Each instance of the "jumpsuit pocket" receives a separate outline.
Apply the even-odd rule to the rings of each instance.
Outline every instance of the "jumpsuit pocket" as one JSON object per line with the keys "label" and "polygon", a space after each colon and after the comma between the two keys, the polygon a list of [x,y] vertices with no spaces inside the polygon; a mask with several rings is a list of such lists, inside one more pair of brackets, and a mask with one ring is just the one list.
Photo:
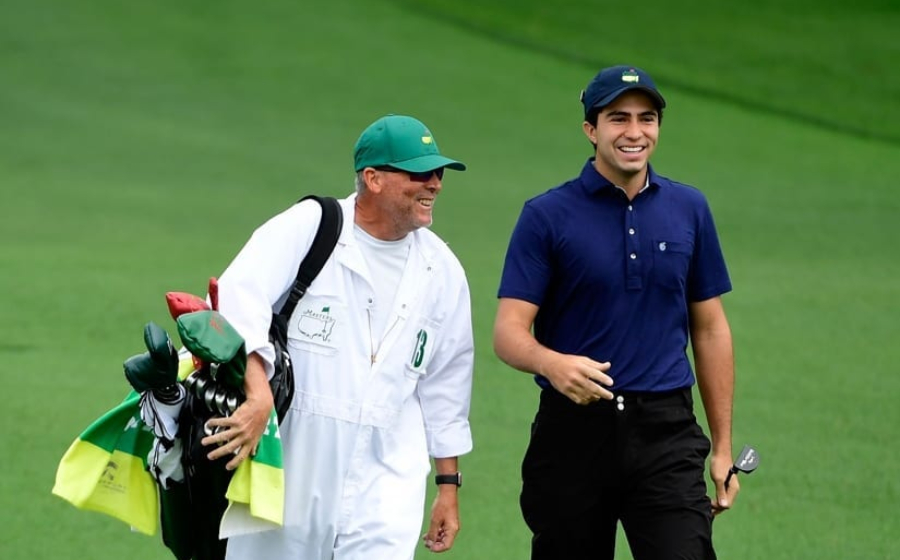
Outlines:
{"label": "jumpsuit pocket", "polygon": [[692,243],[658,239],[652,242],[651,254],[653,255],[652,272],[653,280],[661,286],[674,290],[685,291],[693,250]]}

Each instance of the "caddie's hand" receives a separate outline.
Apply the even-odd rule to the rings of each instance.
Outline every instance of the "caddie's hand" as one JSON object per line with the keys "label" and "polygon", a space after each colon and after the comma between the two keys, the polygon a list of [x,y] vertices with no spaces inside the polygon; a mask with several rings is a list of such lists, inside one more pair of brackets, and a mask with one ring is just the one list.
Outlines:
{"label": "caddie's hand", "polygon": [[256,353],[251,353],[248,357],[245,375],[245,385],[246,399],[231,416],[210,419],[208,425],[212,428],[221,427],[220,431],[202,439],[201,442],[204,446],[219,445],[206,456],[212,461],[230,455],[234,456],[226,465],[226,469],[234,470],[248,457],[255,453],[259,442],[268,426],[274,404],[262,360]]}
{"label": "caddie's hand", "polygon": [[610,362],[601,363],[584,356],[558,354],[545,365],[540,373],[549,380],[553,387],[577,404],[586,405],[601,399],[611,400],[613,395],[609,389],[613,384],[613,380],[607,373],[611,366]]}
{"label": "caddie's hand", "polygon": [[451,549],[460,528],[458,509],[458,490],[456,486],[448,485],[440,485],[432,507],[431,519],[428,531],[423,536],[423,541],[426,548],[435,553],[444,552]]}
{"label": "caddie's hand", "polygon": [[732,457],[728,454],[713,454],[710,463],[710,475],[715,485],[716,493],[715,498],[711,499],[712,513],[715,516],[731,508],[733,505],[740,490],[740,485],[737,474],[733,475],[729,480],[727,490],[725,487],[725,481],[728,476],[729,470],[733,464]]}
{"label": "caddie's hand", "polygon": [[221,428],[219,432],[204,438],[201,442],[204,446],[217,445],[207,456],[211,461],[227,456],[234,456],[226,465],[226,470],[234,470],[248,457],[255,453],[258,444],[266,430],[271,416],[272,405],[263,403],[256,399],[247,398],[231,416],[211,418],[208,422],[210,428]]}

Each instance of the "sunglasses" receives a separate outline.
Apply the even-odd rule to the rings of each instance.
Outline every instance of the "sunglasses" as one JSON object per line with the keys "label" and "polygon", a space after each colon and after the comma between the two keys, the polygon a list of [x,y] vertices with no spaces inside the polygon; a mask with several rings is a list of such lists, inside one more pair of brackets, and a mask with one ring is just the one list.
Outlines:
{"label": "sunglasses", "polygon": [[444,172],[444,168],[443,167],[428,171],[422,172],[412,172],[403,170],[387,165],[375,166],[374,169],[381,171],[395,173],[404,173],[408,175],[412,181],[421,182],[425,182],[430,181],[433,175],[437,175],[438,179],[442,180]]}

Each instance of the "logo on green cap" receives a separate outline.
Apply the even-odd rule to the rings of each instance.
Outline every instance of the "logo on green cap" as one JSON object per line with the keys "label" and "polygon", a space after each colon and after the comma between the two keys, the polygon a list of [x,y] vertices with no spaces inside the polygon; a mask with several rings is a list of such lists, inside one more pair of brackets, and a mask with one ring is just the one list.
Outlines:
{"label": "logo on green cap", "polygon": [[388,115],[379,119],[367,127],[360,136],[354,148],[354,169],[358,172],[367,167],[375,167],[387,165],[409,172],[424,172],[446,167],[452,169],[465,170],[465,164],[441,155],[437,143],[429,129],[420,121],[412,117],[401,115]]}

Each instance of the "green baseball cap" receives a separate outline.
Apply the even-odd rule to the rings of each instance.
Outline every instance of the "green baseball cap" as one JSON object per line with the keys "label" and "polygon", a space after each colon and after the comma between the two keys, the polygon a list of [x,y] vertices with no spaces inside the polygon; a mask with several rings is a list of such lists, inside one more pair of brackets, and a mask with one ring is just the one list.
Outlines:
{"label": "green baseball cap", "polygon": [[431,171],[443,167],[462,171],[466,169],[465,165],[458,161],[442,156],[431,133],[423,123],[412,117],[400,115],[388,115],[377,120],[364,130],[357,141],[354,150],[355,171],[359,172],[366,167],[374,167],[387,165],[401,170],[415,173]]}

